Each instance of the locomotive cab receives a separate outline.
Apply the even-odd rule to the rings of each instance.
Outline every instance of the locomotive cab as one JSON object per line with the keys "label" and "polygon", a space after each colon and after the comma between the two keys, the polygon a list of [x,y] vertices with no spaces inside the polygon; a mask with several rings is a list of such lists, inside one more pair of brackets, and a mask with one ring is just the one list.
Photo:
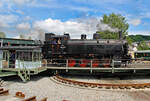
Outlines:
{"label": "locomotive cab", "polygon": [[67,43],[67,40],[71,39],[70,38],[69,34],[60,35],[56,35],[51,33],[46,33],[45,36],[45,43],[44,41],[45,44],[43,46],[43,51],[42,49],[44,57],[44,58],[48,58],[47,59],[52,57],[56,57],[61,56],[59,55],[66,53],[64,52],[65,48],[65,45],[63,45]]}

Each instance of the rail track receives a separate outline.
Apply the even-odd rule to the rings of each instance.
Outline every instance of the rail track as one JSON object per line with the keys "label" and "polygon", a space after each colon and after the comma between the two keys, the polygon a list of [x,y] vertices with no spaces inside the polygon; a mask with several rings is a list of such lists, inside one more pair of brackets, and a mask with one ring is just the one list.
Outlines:
{"label": "rail track", "polygon": [[4,82],[1,78],[0,80],[0,86],[1,88]]}
{"label": "rail track", "polygon": [[137,84],[133,83],[132,85],[132,83],[128,84],[106,84],[94,83],[84,82],[72,80],[64,78],[58,75],[56,75],[52,78],[59,82],[65,84],[74,85],[75,86],[86,87],[102,89],[102,88],[107,89],[130,89],[128,90],[133,89],[143,89],[150,88],[150,83],[143,83]]}
{"label": "rail track", "polygon": [[[38,100],[36,98],[36,96],[32,96],[27,98],[24,97],[26,97],[24,93],[20,92],[16,92],[15,96],[12,97],[20,98],[16,101],[21,100],[19,101],[47,101],[47,97],[43,98],[44,99]],[[9,94],[9,89],[5,90],[7,89],[1,88],[0,89],[0,97],[3,96],[8,96]]]}

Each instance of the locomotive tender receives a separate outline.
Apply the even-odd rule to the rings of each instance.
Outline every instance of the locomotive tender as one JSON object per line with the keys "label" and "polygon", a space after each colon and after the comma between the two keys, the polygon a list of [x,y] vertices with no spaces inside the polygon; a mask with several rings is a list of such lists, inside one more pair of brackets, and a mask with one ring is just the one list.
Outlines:
{"label": "locomotive tender", "polygon": [[70,38],[69,34],[60,35],[56,35],[52,33],[46,33],[45,36],[45,41],[42,49],[43,49],[42,51],[44,59],[50,60],[59,64],[59,63],[66,62],[67,59],[68,61],[68,66],[71,67],[89,67],[91,64],[91,59],[92,61],[92,67],[100,67],[102,66],[107,67],[112,66],[112,60],[115,61],[114,64],[116,66],[120,66],[122,62],[123,63],[125,63],[128,61],[124,59],[126,59],[129,57],[128,54],[128,45],[127,41],[122,39],[122,33],[119,33],[119,40],[107,39],[99,39],[100,37],[100,35],[96,33],[94,34],[93,35],[93,39],[86,39],[86,35],[84,34],[81,35],[81,39],[70,39]]}

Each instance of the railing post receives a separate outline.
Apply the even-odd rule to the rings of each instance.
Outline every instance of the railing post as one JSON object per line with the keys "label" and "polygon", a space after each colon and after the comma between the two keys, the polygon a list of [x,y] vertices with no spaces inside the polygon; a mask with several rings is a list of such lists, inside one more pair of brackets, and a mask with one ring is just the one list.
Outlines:
{"label": "railing post", "polygon": [[126,64],[129,65],[128,60]]}
{"label": "railing post", "polygon": [[112,73],[114,73],[114,60],[112,58]]}
{"label": "railing post", "polygon": [[66,59],[66,72],[68,72],[68,59]]}
{"label": "railing post", "polygon": [[91,63],[90,68],[90,72],[92,75],[92,62],[93,62],[91,58],[90,64]]}
{"label": "railing post", "polygon": [[134,65],[134,70],[133,72],[135,75],[136,71],[136,67]]}
{"label": "railing post", "polygon": [[3,47],[3,40],[1,40],[1,47]]}
{"label": "railing post", "polygon": [[45,64],[44,65],[46,69],[48,67],[48,63],[46,59],[45,61]]}

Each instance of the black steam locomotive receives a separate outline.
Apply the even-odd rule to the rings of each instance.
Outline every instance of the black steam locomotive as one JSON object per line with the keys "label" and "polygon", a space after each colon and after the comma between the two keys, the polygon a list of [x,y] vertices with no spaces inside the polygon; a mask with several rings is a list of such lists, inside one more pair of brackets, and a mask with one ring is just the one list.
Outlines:
{"label": "black steam locomotive", "polygon": [[100,39],[100,35],[96,33],[94,34],[93,35],[93,39],[86,39],[86,35],[84,34],[81,35],[81,39],[70,39],[70,35],[68,34],[60,35],[56,35],[52,33],[46,33],[45,36],[45,41],[42,49],[43,53],[43,57],[48,60],[54,61],[57,63],[62,62],[66,62],[66,59],[67,61],[69,66],[72,67],[87,67],[91,65],[91,59],[92,61],[92,67],[98,67],[103,66],[107,67],[111,66],[113,60],[115,64],[113,65],[120,66],[124,61],[124,64],[127,60],[126,59],[130,56],[126,55],[128,54],[128,45],[127,41],[122,39],[122,36],[120,32],[119,35],[120,40],[106,39]]}

